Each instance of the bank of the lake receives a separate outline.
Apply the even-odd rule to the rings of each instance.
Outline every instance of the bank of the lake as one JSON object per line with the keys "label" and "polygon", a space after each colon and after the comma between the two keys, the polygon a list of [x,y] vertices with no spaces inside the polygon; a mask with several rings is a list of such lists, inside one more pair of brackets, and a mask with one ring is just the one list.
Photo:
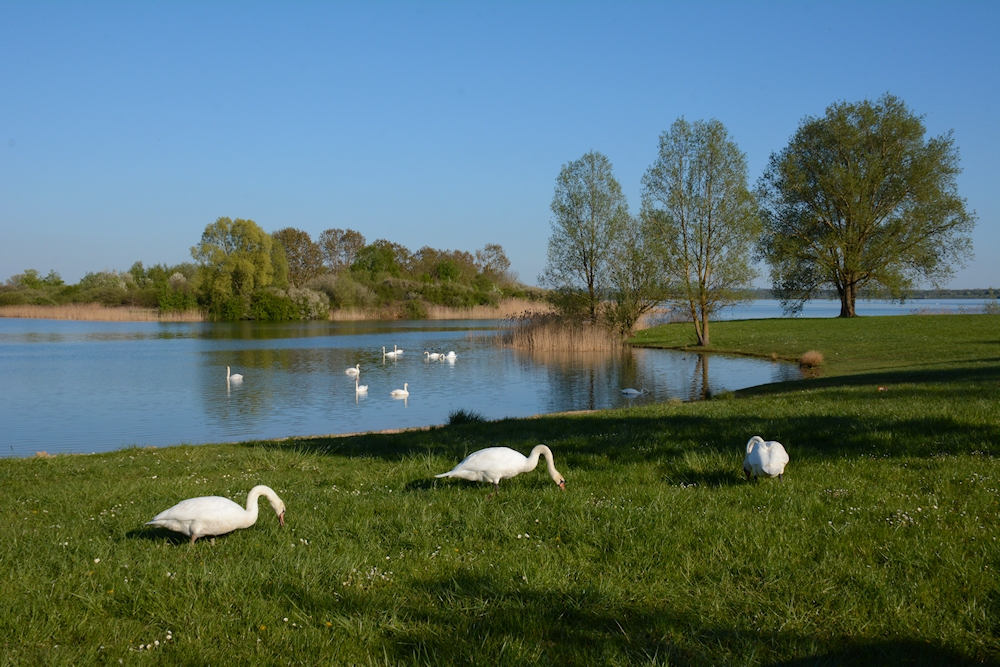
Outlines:
{"label": "bank of the lake", "polygon": [[[831,334],[828,320],[804,320],[794,336],[781,321],[718,323],[715,344],[739,351],[795,357],[804,345],[832,356],[825,378],[776,385],[768,392],[693,403],[664,403],[590,413],[476,423],[399,434],[120,451],[102,455],[0,460],[0,479],[13,510],[0,530],[0,653],[9,664],[205,663],[522,664],[872,664],[955,665],[1000,663],[998,505],[1000,482],[1000,317],[942,317],[892,318],[893,326],[864,317]],[[257,526],[190,547],[179,537],[142,526],[152,515],[183,498],[217,493],[241,501],[256,482],[272,485],[289,506],[284,530],[264,503]],[[434,478],[475,448],[504,445],[526,452],[540,440],[549,444],[568,483],[562,493],[540,469],[505,482],[493,500],[482,485]],[[784,442],[792,458],[784,482],[745,483],[740,472],[744,443],[753,433]],[[683,341],[683,326],[652,331],[661,344]]]}

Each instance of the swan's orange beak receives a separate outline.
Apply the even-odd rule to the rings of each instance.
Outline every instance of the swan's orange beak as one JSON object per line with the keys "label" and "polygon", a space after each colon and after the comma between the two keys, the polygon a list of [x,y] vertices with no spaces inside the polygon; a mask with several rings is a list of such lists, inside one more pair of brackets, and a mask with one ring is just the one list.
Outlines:
{"label": "swan's orange beak", "polygon": [[566,483],[564,479],[558,482],[558,485],[561,490],[565,490],[565,487]]}
{"label": "swan's orange beak", "polygon": [[278,515],[278,517],[280,526],[285,527],[284,512]]}

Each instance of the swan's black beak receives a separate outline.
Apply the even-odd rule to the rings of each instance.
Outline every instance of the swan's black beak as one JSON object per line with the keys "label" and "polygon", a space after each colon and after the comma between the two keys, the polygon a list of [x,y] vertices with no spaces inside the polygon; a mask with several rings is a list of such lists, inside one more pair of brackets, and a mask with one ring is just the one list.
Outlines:
{"label": "swan's black beak", "polygon": [[284,527],[285,526],[284,513],[285,512],[281,512],[278,516],[280,526]]}

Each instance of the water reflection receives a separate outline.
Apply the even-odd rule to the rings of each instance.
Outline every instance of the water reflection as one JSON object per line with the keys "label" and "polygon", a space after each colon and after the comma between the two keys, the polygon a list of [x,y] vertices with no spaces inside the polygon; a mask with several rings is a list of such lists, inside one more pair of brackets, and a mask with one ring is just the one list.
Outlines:
{"label": "water reflection", "polygon": [[[488,323],[363,323],[229,324],[195,323],[94,323],[0,320],[0,451],[4,455],[29,456],[36,451],[63,452],[107,451],[125,446],[230,441],[375,430],[445,423],[450,413],[463,408],[492,419],[574,410],[590,410],[667,400],[700,398],[725,390],[800,377],[796,366],[752,359],[717,357],[643,349],[612,355],[565,352],[527,353],[493,347],[483,334]],[[356,393],[354,378],[343,371],[360,363],[360,382],[369,386],[368,395]],[[430,362],[418,350],[456,351],[456,358]],[[411,351],[395,359],[382,358],[381,348],[395,346]],[[621,395],[622,387],[644,388],[650,392],[632,400]],[[246,377],[240,384],[226,381],[226,365]],[[401,401],[392,400],[391,391],[405,385],[411,394]]]}

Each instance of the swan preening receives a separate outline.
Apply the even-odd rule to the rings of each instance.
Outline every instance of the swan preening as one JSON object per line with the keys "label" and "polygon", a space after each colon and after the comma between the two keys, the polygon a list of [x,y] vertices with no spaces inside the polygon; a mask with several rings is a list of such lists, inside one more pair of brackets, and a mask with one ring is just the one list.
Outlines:
{"label": "swan preening", "polygon": [[449,351],[446,355],[442,354],[442,358],[449,360],[453,360],[457,358],[457,357],[456,353],[452,350],[453,351]]}
{"label": "swan preening", "polygon": [[636,397],[649,392],[645,389],[639,390],[632,388],[621,389],[621,393],[626,397],[632,398]]}
{"label": "swan preening", "polygon": [[746,454],[743,464],[744,473],[749,481],[751,475],[755,478],[765,475],[769,477],[778,477],[782,482],[784,469],[789,461],[789,457],[782,444],[776,441],[765,441],[759,436],[753,436],[746,445]]}
{"label": "swan preening", "polygon": [[346,369],[345,374],[353,376],[359,376],[360,372],[360,364],[357,364],[356,367]]}
{"label": "swan preening", "polygon": [[158,514],[146,524],[166,528],[190,536],[192,545],[198,537],[222,535],[238,529],[247,528],[254,525],[258,517],[258,499],[262,495],[267,498],[278,517],[280,526],[284,526],[285,504],[269,486],[257,485],[251,489],[247,497],[246,510],[227,498],[215,496],[193,498],[185,500]]}
{"label": "swan preening", "polygon": [[368,385],[359,385],[359,376],[355,376],[356,390],[356,394],[367,393],[368,389]]}
{"label": "swan preening", "polygon": [[560,489],[565,490],[565,478],[555,469],[552,451],[545,444],[540,444],[532,449],[529,458],[508,447],[493,447],[480,450],[472,453],[450,471],[435,476],[439,477],[456,477],[472,481],[493,483],[494,490],[490,497],[499,490],[499,482],[504,479],[509,479],[523,472],[534,470],[540,456],[545,455],[549,474]]}
{"label": "swan preening", "polygon": [[242,374],[231,374],[229,365],[227,368],[227,381],[231,381],[237,383],[242,381],[244,377]]}
{"label": "swan preening", "polygon": [[391,395],[395,398],[404,398],[409,395],[408,388],[408,384],[404,383],[404,389],[396,389],[391,391]]}

